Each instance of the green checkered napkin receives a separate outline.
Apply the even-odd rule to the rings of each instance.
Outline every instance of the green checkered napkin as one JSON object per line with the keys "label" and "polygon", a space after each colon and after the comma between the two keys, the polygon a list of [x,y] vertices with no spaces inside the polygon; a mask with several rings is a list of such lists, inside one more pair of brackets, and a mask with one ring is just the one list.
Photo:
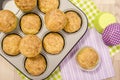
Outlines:
{"label": "green checkered napkin", "polygon": [[[81,9],[82,9],[83,12],[87,15],[89,23],[89,27],[92,28],[94,27],[93,21],[98,13],[100,13],[100,11],[96,6],[92,0],[70,0],[71,2]],[[62,79],[59,67],[45,80],[62,80]],[[120,51],[120,46],[114,46],[109,48],[111,55],[113,55],[118,52]],[[28,79],[22,74],[18,71],[18,73],[21,77],[22,80],[30,80]]]}
{"label": "green checkered napkin", "polygon": [[[59,67],[57,68],[56,69],[46,80],[62,80],[62,79]],[[30,80],[26,77],[21,73],[17,70],[18,74],[21,76],[21,80]]]}

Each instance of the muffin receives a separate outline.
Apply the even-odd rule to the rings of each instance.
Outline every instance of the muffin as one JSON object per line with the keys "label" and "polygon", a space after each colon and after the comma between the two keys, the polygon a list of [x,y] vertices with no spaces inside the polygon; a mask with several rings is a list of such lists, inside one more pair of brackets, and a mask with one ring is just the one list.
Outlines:
{"label": "muffin", "polygon": [[41,74],[45,71],[47,66],[45,58],[41,55],[38,55],[38,56],[31,58],[27,58],[25,62],[25,67],[28,72],[29,73],[34,76],[37,76]]}
{"label": "muffin", "polygon": [[81,49],[78,53],[76,58],[78,63],[80,66],[82,68],[86,70],[91,70],[95,68],[98,64],[99,62],[99,58],[98,54],[93,48],[89,47],[84,47],[86,48]]}
{"label": "muffin", "polygon": [[41,23],[42,25],[40,17],[36,14],[34,13],[28,13],[30,14],[25,14],[21,19],[20,24],[22,31],[26,34],[34,34],[38,33],[41,27]]}
{"label": "muffin", "polygon": [[72,11],[67,11],[69,12],[65,12],[67,13],[65,14],[67,18],[68,22],[66,26],[64,28],[65,31],[69,33],[72,33],[77,31],[81,28],[81,24],[82,24],[81,18],[76,12]]}
{"label": "muffin", "polygon": [[37,4],[37,0],[14,0],[14,1],[18,8],[24,12],[29,12],[33,10],[36,6]]}
{"label": "muffin", "polygon": [[0,10],[0,31],[6,33],[13,31],[17,26],[17,18],[14,13],[8,10]]}
{"label": "muffin", "polygon": [[38,0],[38,8],[44,13],[46,13],[50,11],[58,8],[59,6],[59,0]]}
{"label": "muffin", "polygon": [[64,44],[64,39],[63,38],[60,34],[56,33],[48,33],[44,38],[43,40],[43,44],[45,51],[49,53],[50,54],[59,54],[61,52],[63,48],[65,43]]}
{"label": "muffin", "polygon": [[51,11],[47,13],[46,12],[45,19],[45,23],[48,30],[55,32],[57,32],[61,30],[65,27],[67,23],[67,19],[64,13],[58,9],[56,9]]}
{"label": "muffin", "polygon": [[7,54],[13,56],[18,55],[20,53],[19,46],[21,39],[21,37],[19,35],[15,34],[11,34],[7,36],[3,39],[3,41],[2,46],[3,44],[2,48],[3,46],[3,51]]}
{"label": "muffin", "polygon": [[25,35],[27,36],[23,37],[20,43],[20,50],[21,54],[22,54],[27,57],[35,57],[36,56],[41,52],[42,48],[42,44],[41,39],[40,39],[35,35]]}

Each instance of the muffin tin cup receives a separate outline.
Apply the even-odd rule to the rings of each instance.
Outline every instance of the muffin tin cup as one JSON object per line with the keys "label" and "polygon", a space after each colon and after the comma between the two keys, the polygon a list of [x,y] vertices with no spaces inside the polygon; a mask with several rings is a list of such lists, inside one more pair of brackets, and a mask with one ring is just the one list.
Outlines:
{"label": "muffin tin cup", "polygon": [[[44,56],[45,55],[40,53],[39,55],[42,55],[44,58],[46,63],[46,67],[44,71],[44,72],[43,71],[40,75],[42,74],[46,71],[47,67],[47,58]],[[34,76],[32,75],[31,75],[25,67],[25,63],[27,59],[27,56],[24,60],[24,68],[27,74],[28,73],[30,74],[28,75]],[[39,76],[39,75],[36,75],[36,77]]]}
{"label": "muffin tin cup", "polygon": [[[63,12],[65,13],[69,12],[73,12],[77,13],[77,14],[80,18],[81,19],[82,19],[81,15],[76,11],[74,10],[68,10]],[[67,33],[72,34],[77,32],[82,28],[80,27],[77,31],[73,32],[68,32],[63,29],[63,31],[65,31]],[[82,20],[81,21],[81,25],[80,25],[81,27],[83,23]]]}
{"label": "muffin tin cup", "polygon": [[[82,21],[82,25],[79,31],[76,32],[71,34],[64,32],[66,31],[61,30],[59,33],[64,37],[65,41],[65,45],[63,49],[59,54],[55,55],[48,54],[43,48],[41,53],[46,59],[47,63],[47,67],[44,73],[38,76],[33,76],[29,74],[26,70],[24,66],[24,62],[26,58],[26,57],[21,54],[20,54],[17,56],[12,57],[7,55],[3,52],[1,45],[0,48],[0,55],[4,58],[9,62],[23,74],[30,79],[35,80],[41,80],[47,78],[58,66],[64,59],[75,46],[84,35],[86,33],[88,26],[88,21],[86,16],[80,9],[75,6],[68,0],[60,0],[60,5],[59,9],[62,11],[67,11],[71,10],[77,12],[81,17]],[[41,13],[38,9],[37,7],[34,11],[36,13],[41,17],[42,23],[42,27],[40,31],[36,34],[39,38],[43,40],[44,36],[49,32],[46,27],[44,23],[45,23],[43,19],[45,14]],[[17,29],[10,33],[15,33],[20,35],[22,37],[26,36],[25,35],[20,29],[18,24],[18,26]],[[20,10],[18,14],[15,15],[17,16],[19,20],[21,19],[22,15],[26,14],[25,13],[21,11]],[[6,34],[4,33],[0,33],[0,46],[2,43],[2,41]],[[3,0],[0,0],[1,3]],[[0,6],[1,5],[3,4],[0,4]]]}
{"label": "muffin tin cup", "polygon": [[34,14],[38,16],[40,20],[41,23],[40,28],[36,34],[33,35],[35,35],[39,33],[42,27],[42,19],[41,18],[37,13],[33,12],[30,12],[23,14],[21,18],[20,17],[19,26],[21,31],[25,34],[22,29],[21,26],[21,19],[26,15],[30,14]]}
{"label": "muffin tin cup", "polygon": [[2,40],[1,43],[1,48],[6,55],[13,57],[17,56],[21,53],[19,53],[16,55],[11,55],[6,53],[3,49],[3,42],[6,37],[10,35],[17,35],[21,37],[22,38],[18,33],[12,33],[4,35]]}
{"label": "muffin tin cup", "polygon": [[[42,43],[44,51],[46,51],[47,54],[53,55],[57,55],[61,53],[65,46],[65,42],[64,35],[63,35],[58,32],[48,32],[48,34],[47,32],[43,38]],[[49,34],[51,33],[56,33],[60,35],[63,39],[64,43],[62,50],[61,49],[60,53],[54,54],[52,54],[48,52],[45,50],[43,42],[45,37]]]}

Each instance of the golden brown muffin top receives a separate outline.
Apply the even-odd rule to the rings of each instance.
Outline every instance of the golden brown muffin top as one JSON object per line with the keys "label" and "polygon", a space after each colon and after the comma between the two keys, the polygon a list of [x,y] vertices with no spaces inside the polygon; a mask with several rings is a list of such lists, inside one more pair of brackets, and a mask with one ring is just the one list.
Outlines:
{"label": "golden brown muffin top", "polygon": [[62,50],[64,46],[65,42],[64,44],[64,39],[63,38],[60,34],[56,33],[51,33],[47,34],[44,38],[43,43],[43,45],[46,51],[50,54],[59,54]]}
{"label": "golden brown muffin top", "polygon": [[37,76],[41,74],[45,71],[47,66],[45,58],[41,55],[39,55],[33,58],[27,58],[25,62],[25,67],[28,72],[32,75]]}
{"label": "golden brown muffin top", "polygon": [[46,13],[50,11],[58,8],[59,4],[59,0],[38,0],[38,6],[40,10],[44,13]]}
{"label": "golden brown muffin top", "polygon": [[11,34],[11,35],[6,36],[3,41],[3,49],[6,54],[11,55],[16,55],[20,53],[19,46],[21,39],[21,37],[20,36],[15,34]]}
{"label": "golden brown muffin top", "polygon": [[20,43],[20,51],[24,56],[29,57],[35,57],[36,56],[41,52],[42,48],[42,43],[40,38],[39,38],[35,35],[25,35],[27,36],[23,37]]}
{"label": "golden brown muffin top", "polygon": [[79,52],[77,56],[77,60],[80,66],[85,69],[88,70],[95,68],[97,66],[99,59],[98,53],[92,48],[90,47],[86,47],[80,50],[82,51]]}
{"label": "golden brown muffin top", "polygon": [[8,10],[0,10],[0,31],[3,32],[7,33],[12,31],[16,28],[17,24],[17,19],[14,13]]}
{"label": "golden brown muffin top", "polygon": [[64,13],[65,12],[63,12],[58,9],[56,9],[51,11],[47,13],[46,12],[45,19],[45,23],[48,30],[55,32],[57,32],[61,30],[65,27],[67,23],[67,19]]}
{"label": "golden brown muffin top", "polygon": [[81,24],[82,22],[80,17],[76,12],[70,11],[65,14],[67,18],[68,22],[64,29],[65,31],[70,33],[78,31],[81,27]]}
{"label": "golden brown muffin top", "polygon": [[34,13],[30,13],[25,15],[21,18],[21,23],[20,21],[22,31],[26,34],[34,34],[38,33],[38,32],[41,27],[41,23],[42,25],[40,17],[36,14]]}
{"label": "golden brown muffin top", "polygon": [[31,11],[35,8],[37,4],[37,0],[14,0],[16,5],[18,5],[16,6],[22,10],[22,11],[26,12]]}

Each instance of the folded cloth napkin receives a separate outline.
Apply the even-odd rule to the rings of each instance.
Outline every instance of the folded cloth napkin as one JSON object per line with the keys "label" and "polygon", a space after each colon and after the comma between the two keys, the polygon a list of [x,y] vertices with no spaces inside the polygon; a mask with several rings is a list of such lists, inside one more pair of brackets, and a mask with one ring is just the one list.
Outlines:
{"label": "folded cloth napkin", "polygon": [[[109,52],[109,48],[104,44],[102,40],[102,36],[94,29],[89,29],[85,35],[78,43],[74,48],[65,59],[61,64],[60,66],[61,70],[61,74],[63,78],[63,80],[100,80],[105,79],[111,77],[115,76],[114,75],[114,72],[111,59]],[[99,54],[101,58],[101,63],[99,67],[95,70],[90,72],[82,71],[79,67],[79,66],[76,61],[76,52],[79,51],[77,50],[82,48],[86,46],[89,46],[94,48]]]}

